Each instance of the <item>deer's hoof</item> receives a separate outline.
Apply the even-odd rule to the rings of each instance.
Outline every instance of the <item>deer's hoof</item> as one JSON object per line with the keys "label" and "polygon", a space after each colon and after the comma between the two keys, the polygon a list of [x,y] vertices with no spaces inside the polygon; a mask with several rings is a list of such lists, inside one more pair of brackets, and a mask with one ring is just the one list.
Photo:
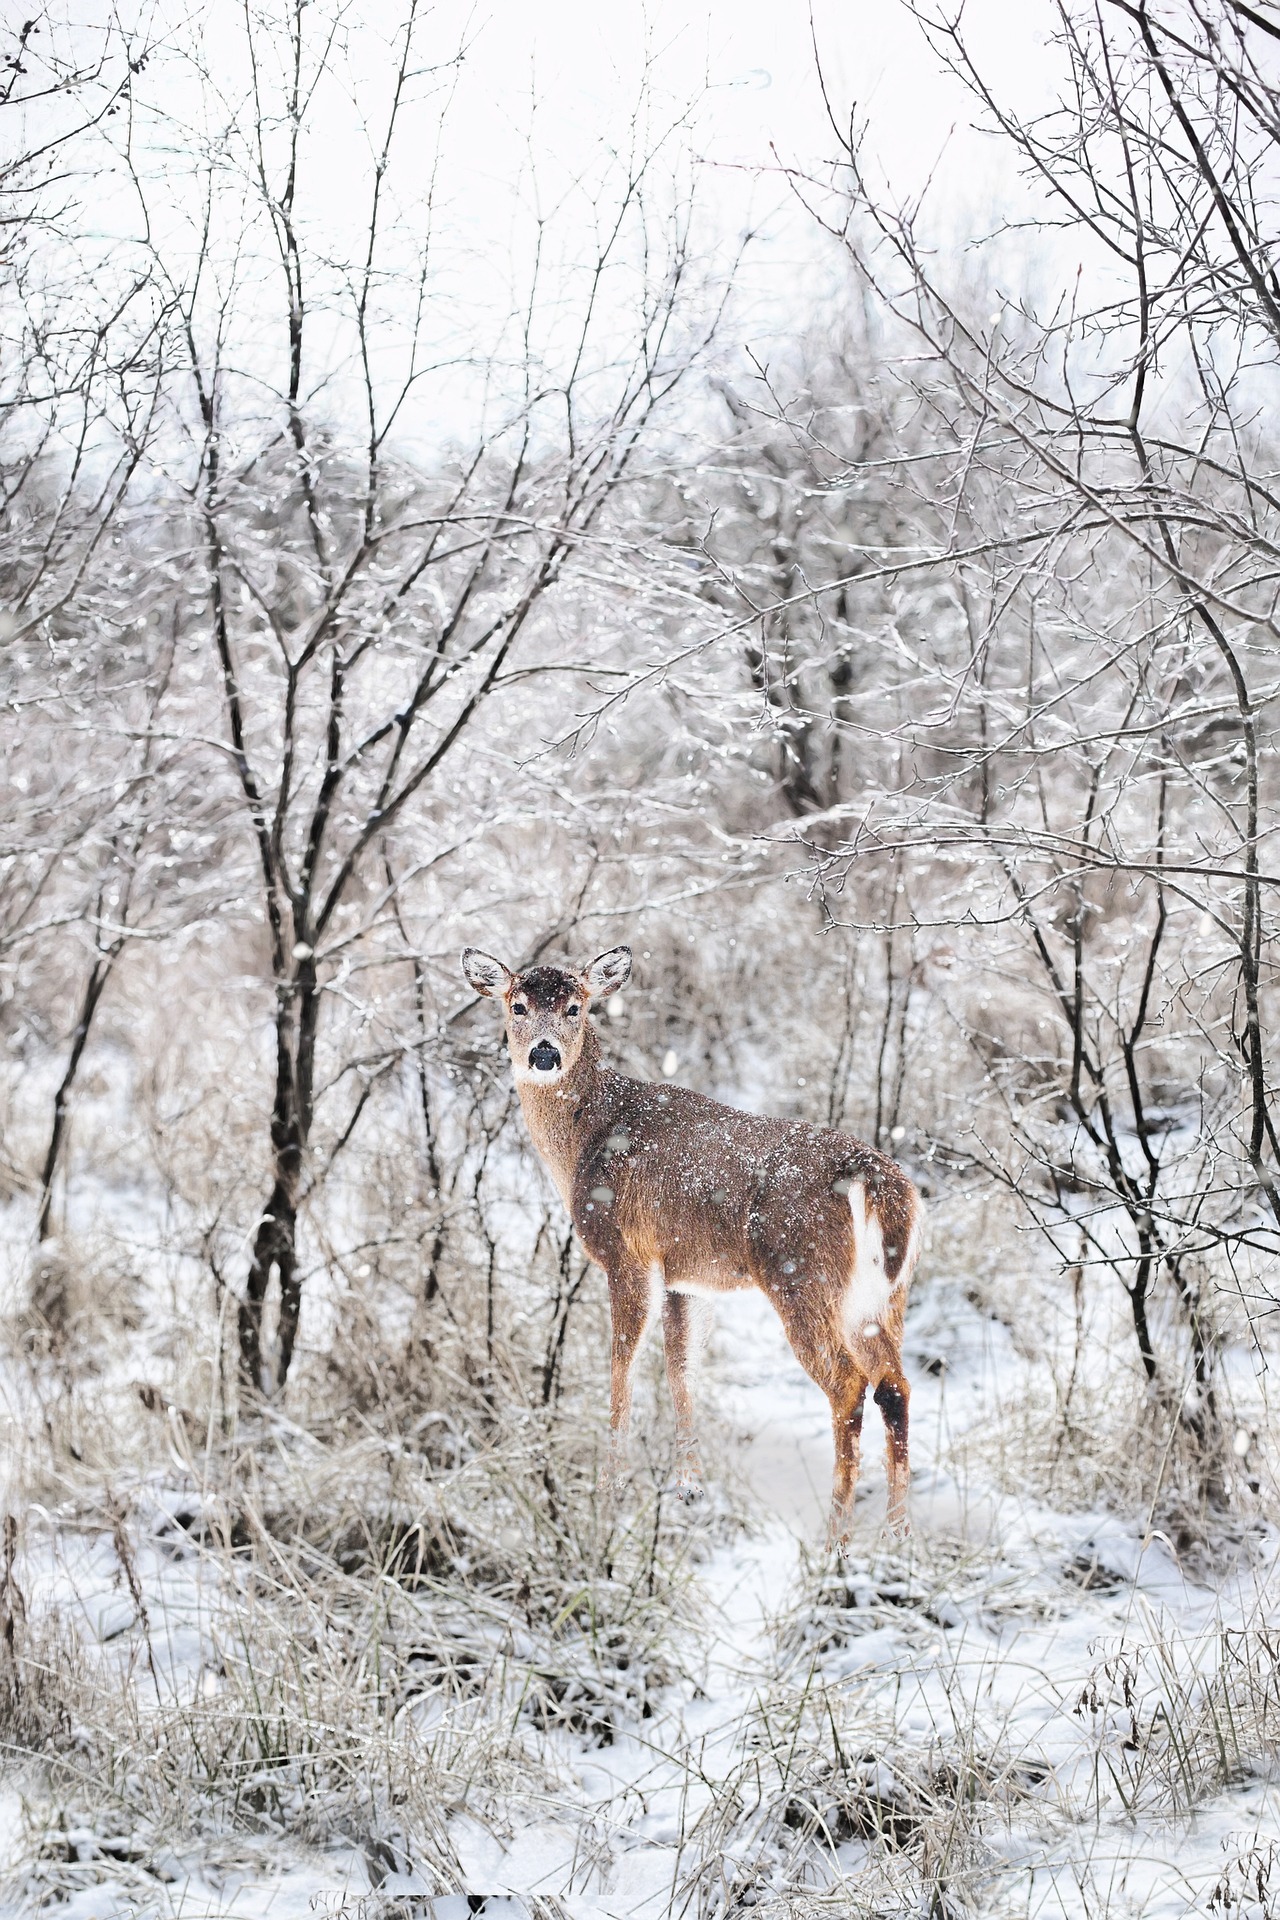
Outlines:
{"label": "deer's hoof", "polygon": [[617,1499],[621,1498],[631,1485],[632,1475],[632,1465],[629,1455],[621,1449],[611,1447],[600,1468],[597,1483],[599,1494]]}
{"label": "deer's hoof", "polygon": [[909,1537],[911,1531],[909,1518],[905,1510],[895,1513],[890,1513],[886,1519],[886,1530],[889,1537],[896,1540],[904,1540]]}
{"label": "deer's hoof", "polygon": [[682,1502],[688,1504],[696,1502],[705,1497],[705,1487],[700,1475],[686,1470],[679,1474],[675,1482],[675,1491],[678,1499]]}
{"label": "deer's hoof", "polygon": [[827,1552],[832,1552],[841,1557],[846,1557],[851,1550],[852,1540],[852,1515],[833,1515],[828,1524],[826,1539]]}

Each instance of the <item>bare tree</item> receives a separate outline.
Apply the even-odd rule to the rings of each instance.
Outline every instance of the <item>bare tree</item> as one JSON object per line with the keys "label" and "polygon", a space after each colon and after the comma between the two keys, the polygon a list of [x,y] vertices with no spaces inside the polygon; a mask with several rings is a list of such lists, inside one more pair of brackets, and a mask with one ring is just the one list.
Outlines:
{"label": "bare tree", "polygon": [[[897,581],[897,637],[917,676],[915,700],[895,725],[905,777],[865,783],[842,848],[823,829],[811,836],[829,890],[848,885],[871,862],[908,858],[919,925],[963,930],[966,968],[951,997],[984,1068],[989,1119],[979,1123],[979,1154],[1065,1242],[1083,1225],[1091,1257],[1115,1268],[1128,1290],[1141,1362],[1153,1380],[1160,1371],[1148,1306],[1157,1277],[1167,1277],[1189,1335],[1193,1383],[1187,1418],[1206,1435],[1212,1424],[1213,1323],[1200,1282],[1207,1260],[1259,1310],[1272,1304],[1259,1273],[1278,1245],[1280,1169],[1266,1007],[1276,985],[1264,933],[1276,799],[1266,770],[1274,692],[1275,449],[1265,413],[1277,363],[1274,209],[1264,195],[1280,123],[1269,22],[1240,6],[1062,3],[1049,10],[1069,80],[1060,107],[1029,123],[996,98],[951,14],[912,8],[936,48],[967,83],[1040,192],[1047,246],[1066,224],[1087,260],[1074,300],[1040,311],[990,277],[950,286],[921,234],[919,207],[903,210],[871,186],[857,128],[830,107],[841,160],[831,180],[792,177],[797,192],[851,258],[854,296],[878,302],[921,435],[912,547],[779,583],[771,618],[820,618],[870,572]],[[825,490],[855,487],[863,471],[856,453],[825,477]],[[798,426],[795,408],[776,406],[777,428]]]}
{"label": "bare tree", "polygon": [[[478,716],[508,691],[517,653],[580,558],[612,540],[608,517],[649,426],[697,355],[701,336],[686,323],[689,213],[651,187],[663,139],[647,148],[639,115],[626,165],[601,179],[594,211],[599,250],[576,266],[572,337],[541,341],[546,218],[537,213],[525,299],[508,330],[519,353],[513,375],[491,362],[483,427],[465,444],[421,465],[394,449],[423,387],[442,392],[434,207],[437,161],[400,201],[394,194],[406,125],[444,127],[460,49],[430,57],[426,12],[412,0],[388,39],[392,79],[365,129],[370,149],[358,239],[339,255],[318,238],[316,190],[308,185],[344,55],[342,10],[293,7],[274,22],[247,15],[239,25],[242,91],[228,102],[233,76],[193,46],[189,76],[220,124],[204,145],[189,131],[188,251],[167,242],[143,143],[129,156],[151,239],[152,268],[176,315],[186,354],[181,385],[170,387],[174,426],[187,442],[173,457],[200,604],[195,626],[211,649],[221,690],[224,763],[235,781],[253,852],[273,998],[274,1053],[268,1188],[254,1236],[238,1326],[243,1380],[270,1391],[288,1375],[301,1306],[298,1215],[317,1099],[317,1048],[323,1003],[363,939],[392,917],[396,893],[440,830],[432,809],[475,737]],[[360,426],[326,408],[336,337],[343,343],[345,395],[358,395]],[[643,263],[639,311],[620,321],[610,282]],[[263,1351],[263,1308],[273,1277],[280,1297],[276,1352]],[[266,325],[262,372],[245,374],[246,328]],[[470,377],[475,358],[455,326],[447,353],[457,377]]]}
{"label": "bare tree", "polygon": [[105,765],[93,742],[121,729],[132,694],[150,677],[138,648],[136,579],[121,562],[119,524],[154,424],[163,368],[165,314],[144,264],[133,258],[109,270],[85,209],[102,166],[104,129],[128,106],[132,81],[148,63],[147,39],[110,18],[99,30],[81,30],[43,6],[22,21],[5,49],[0,87],[0,233],[0,674],[6,794],[0,856],[0,963],[9,997],[25,994],[15,975],[29,956],[44,954],[67,927],[80,926],[94,950],[87,975],[74,991],[77,1009],[70,1053],[57,1093],[40,1183],[38,1237],[46,1236],[70,1093],[106,981],[123,945],[127,928],[112,923],[123,862],[132,889],[152,801],[140,807],[139,772]]}

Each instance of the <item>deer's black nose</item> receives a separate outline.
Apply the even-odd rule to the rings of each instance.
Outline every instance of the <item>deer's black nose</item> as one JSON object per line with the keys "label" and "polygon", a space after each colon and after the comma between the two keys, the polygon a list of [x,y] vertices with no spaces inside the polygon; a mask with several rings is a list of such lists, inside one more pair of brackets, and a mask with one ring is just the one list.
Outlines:
{"label": "deer's black nose", "polygon": [[532,1049],[529,1056],[529,1065],[534,1069],[540,1071],[553,1071],[561,1066],[561,1056],[559,1050],[549,1041],[544,1039],[538,1042]]}

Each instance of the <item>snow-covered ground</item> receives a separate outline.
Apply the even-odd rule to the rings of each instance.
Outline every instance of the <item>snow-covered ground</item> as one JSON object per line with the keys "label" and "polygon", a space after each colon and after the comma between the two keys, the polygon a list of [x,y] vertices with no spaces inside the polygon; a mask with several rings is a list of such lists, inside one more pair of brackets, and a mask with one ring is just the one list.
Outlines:
{"label": "snow-covered ground", "polygon": [[[580,1829],[560,1820],[502,1847],[477,1831],[458,1838],[471,1885],[511,1892],[577,1894],[583,1913],[656,1916],[689,1910],[701,1861],[698,1826],[727,1797],[750,1801],[741,1783],[772,1705],[780,1741],[795,1735],[798,1698],[827,1687],[855,1702],[873,1748],[883,1728],[894,1730],[876,1761],[884,1808],[895,1807],[894,1761],[951,1754],[978,1738],[1030,1789],[1003,1831],[984,1834],[989,1856],[966,1879],[986,1909],[1087,1915],[1102,1911],[1171,1917],[1204,1910],[1229,1861],[1280,1847],[1280,1784],[1248,1778],[1188,1818],[1144,1820],[1139,1782],[1129,1811],[1105,1771],[1130,1731],[1108,1700],[1081,1712],[1081,1693],[1117,1646],[1160,1647],[1171,1699],[1212,1651],[1220,1629],[1256,1624],[1274,1607],[1277,1541],[1259,1537],[1220,1584],[1199,1585],[1180,1569],[1166,1542],[1100,1512],[1068,1515],[958,1479],[947,1465],[947,1436],[976,1424],[1009,1388],[1018,1364],[1001,1329],[961,1301],[949,1348],[961,1361],[938,1376],[918,1371],[913,1400],[913,1544],[901,1549],[879,1539],[885,1484],[875,1417],[867,1421],[860,1538],[836,1586],[850,1605],[831,1606],[832,1572],[818,1552],[831,1462],[826,1405],[800,1371],[766,1302],[749,1294],[722,1307],[714,1392],[742,1432],[741,1474],[754,1511],[748,1536],[716,1551],[701,1575],[700,1684],[669,1700],[666,1715],[576,1766],[582,1816],[608,1843],[607,1867],[582,1856]],[[748,1813],[732,1824],[719,1860],[727,1907],[759,1868],[755,1904],[768,1901],[769,1847]],[[812,1881],[856,1893],[869,1848],[839,1833]]]}
{"label": "snow-covered ground", "polygon": [[[825,1401],[800,1371],[764,1298],[743,1294],[723,1303],[701,1390],[733,1438],[709,1457],[710,1509],[687,1522],[706,1535],[674,1632],[670,1677],[647,1692],[643,1715],[614,1715],[607,1737],[555,1727],[541,1736],[548,1790],[501,1821],[457,1807],[440,1812],[457,1882],[492,1912],[641,1917],[738,1911],[916,1913],[929,1883],[934,1911],[1163,1919],[1216,1911],[1241,1919],[1280,1912],[1280,1788],[1268,1767],[1280,1722],[1273,1658],[1278,1539],[1260,1524],[1194,1565],[1151,1525],[1045,1505],[982,1442],[1011,1403],[1043,1383],[1042,1365],[942,1274],[922,1281],[908,1326],[912,1386],[913,1538],[903,1545],[881,1536],[884,1484],[878,1417],[867,1418],[859,1523],[845,1563],[820,1550],[831,1446]],[[230,1831],[198,1846],[178,1834],[61,1826],[51,1848],[48,1810],[21,1774],[0,1801],[10,1889],[0,1913],[40,1910],[81,1920],[386,1912],[450,1917],[475,1908],[394,1850],[353,1843],[315,1852]],[[193,1546],[191,1456],[176,1435],[172,1480],[138,1488],[125,1539],[55,1514],[29,1514],[22,1576],[29,1615],[57,1606],[104,1662],[171,1696],[218,1690],[216,1567]],[[31,1870],[34,1855],[59,1862],[56,1877]]]}

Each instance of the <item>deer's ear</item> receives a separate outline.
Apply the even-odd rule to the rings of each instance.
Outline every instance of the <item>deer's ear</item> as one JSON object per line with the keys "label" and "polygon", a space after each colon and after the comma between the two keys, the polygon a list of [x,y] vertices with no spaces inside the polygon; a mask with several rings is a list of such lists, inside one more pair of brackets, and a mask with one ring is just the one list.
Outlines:
{"label": "deer's ear", "polygon": [[462,970],[469,984],[482,995],[504,997],[515,977],[504,964],[476,948],[469,947],[464,949],[461,958]]}
{"label": "deer's ear", "polygon": [[632,966],[632,950],[627,946],[619,946],[601,954],[586,968],[582,977],[585,990],[593,998],[603,998],[620,989],[629,979]]}

